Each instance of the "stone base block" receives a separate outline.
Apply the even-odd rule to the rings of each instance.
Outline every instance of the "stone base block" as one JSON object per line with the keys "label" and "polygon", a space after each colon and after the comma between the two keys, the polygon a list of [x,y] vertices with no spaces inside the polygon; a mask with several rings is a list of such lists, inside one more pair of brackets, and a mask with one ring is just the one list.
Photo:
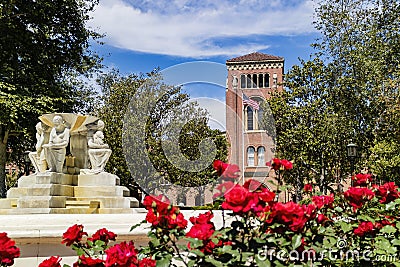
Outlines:
{"label": "stone base block", "polygon": [[66,204],[66,197],[62,196],[26,196],[18,199],[17,205],[17,209],[32,208],[65,208]]}
{"label": "stone base block", "polygon": [[79,198],[80,197],[116,197],[129,196],[129,191],[126,187],[122,186],[77,186],[75,187],[74,188],[74,193],[75,197]]}
{"label": "stone base block", "polygon": [[17,198],[8,198],[6,199],[0,199],[0,209],[8,209],[15,208],[17,205]]}
{"label": "stone base block", "polygon": [[[100,202],[100,208],[135,208],[139,206],[139,202],[136,198],[132,197],[95,197],[91,198],[75,198],[75,202],[79,204],[79,202],[85,203],[83,202],[89,203],[97,201]],[[68,199],[67,203],[74,203],[69,201]]]}
{"label": "stone base block", "polygon": [[120,184],[120,178],[116,175],[105,172],[102,172],[98,174],[80,174],[78,177],[78,186],[115,186]]}
{"label": "stone base block", "polygon": [[50,173],[40,173],[36,175],[36,184],[57,184],[70,185],[74,185],[74,180],[77,181],[77,175],[64,174],[60,173],[48,172]]}
{"label": "stone base block", "polygon": [[10,188],[7,193],[7,198],[17,198],[25,196],[73,196],[74,192],[74,191],[73,187],[68,185],[54,184],[38,184],[31,187]]}
{"label": "stone base block", "polygon": [[18,187],[31,187],[35,185],[36,183],[36,175],[31,175],[27,176],[23,176],[18,179]]}
{"label": "stone base block", "polygon": [[131,214],[135,213],[133,209],[127,208],[100,208],[98,211],[99,214]]}

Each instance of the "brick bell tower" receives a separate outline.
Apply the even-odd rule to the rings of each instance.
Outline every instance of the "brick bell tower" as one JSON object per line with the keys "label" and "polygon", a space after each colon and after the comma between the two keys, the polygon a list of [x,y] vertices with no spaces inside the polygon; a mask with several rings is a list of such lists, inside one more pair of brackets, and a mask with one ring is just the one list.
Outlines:
{"label": "brick bell tower", "polygon": [[265,164],[273,158],[275,145],[272,139],[261,126],[259,122],[264,112],[261,103],[268,100],[272,91],[283,91],[283,86],[284,58],[276,56],[256,52],[227,60],[226,64],[228,72],[226,94],[226,127],[228,139],[231,145],[229,157],[231,163],[239,165],[245,180],[251,178],[261,180],[267,176],[269,169]]}

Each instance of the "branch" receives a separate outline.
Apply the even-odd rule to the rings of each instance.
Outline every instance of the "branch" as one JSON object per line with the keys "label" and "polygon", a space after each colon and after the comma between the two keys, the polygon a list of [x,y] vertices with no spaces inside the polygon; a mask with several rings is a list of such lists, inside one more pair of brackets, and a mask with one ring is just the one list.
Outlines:
{"label": "branch", "polygon": [[8,138],[9,134],[9,130],[5,130],[4,136],[2,142],[5,146],[7,143]]}

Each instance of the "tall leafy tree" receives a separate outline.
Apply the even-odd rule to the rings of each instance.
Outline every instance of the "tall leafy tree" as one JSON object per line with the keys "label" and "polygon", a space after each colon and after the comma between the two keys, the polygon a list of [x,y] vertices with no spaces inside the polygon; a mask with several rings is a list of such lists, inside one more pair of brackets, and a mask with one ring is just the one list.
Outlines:
{"label": "tall leafy tree", "polygon": [[[227,155],[227,140],[219,130],[211,130],[208,125],[207,112],[194,103],[189,101],[189,96],[181,92],[181,88],[164,84],[161,76],[157,70],[146,75],[135,75],[121,76],[116,70],[101,77],[99,81],[103,92],[103,102],[98,111],[98,115],[106,124],[105,133],[106,141],[113,151],[107,169],[121,177],[121,183],[133,189],[137,184],[138,179],[140,187],[144,185],[148,191],[157,188],[161,179],[167,183],[186,186],[200,186],[210,182],[213,170],[210,164],[200,171],[184,171],[191,168],[186,165],[191,161],[195,161],[202,157],[203,150],[216,150],[215,158],[226,159]],[[211,142],[203,142],[208,138]]]}
{"label": "tall leafy tree", "polygon": [[90,88],[85,87],[81,81],[83,76],[88,76],[99,67],[100,60],[97,55],[90,50],[90,41],[99,39],[100,35],[87,27],[86,22],[90,19],[89,15],[98,2],[97,0],[59,0],[55,1],[39,0],[5,0],[0,3],[0,64],[0,195],[5,196],[5,174],[6,154],[7,148],[14,150],[12,155],[17,155],[18,148],[29,146],[29,133],[33,133],[38,116],[47,112],[59,112],[84,111],[89,108],[88,101],[92,93]]}
{"label": "tall leafy tree", "polygon": [[339,177],[344,178],[349,172],[349,164],[346,155],[346,144],[351,141],[359,143],[360,154],[358,169],[362,166],[374,164],[369,156],[373,147],[390,136],[395,143],[400,141],[393,132],[399,132],[396,113],[398,116],[399,80],[400,45],[399,40],[400,26],[400,3],[395,0],[351,0],[329,1],[324,0],[317,3],[315,25],[322,35],[314,45],[316,52],[309,61],[301,61],[300,66],[294,66],[285,77],[285,81],[287,89],[283,94],[271,99],[270,104],[277,123],[278,151],[284,156],[294,159],[299,163],[303,160],[314,166],[317,171],[315,178],[319,177],[322,169],[328,168],[333,173],[325,175],[326,181],[335,182]]}

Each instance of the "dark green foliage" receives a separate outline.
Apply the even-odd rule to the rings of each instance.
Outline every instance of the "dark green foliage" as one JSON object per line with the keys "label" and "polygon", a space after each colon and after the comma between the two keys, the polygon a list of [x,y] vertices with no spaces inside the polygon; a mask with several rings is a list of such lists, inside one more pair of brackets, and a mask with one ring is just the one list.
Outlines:
{"label": "dark green foliage", "polygon": [[[374,0],[348,0],[344,1],[320,1],[316,9],[315,27],[321,32],[321,38],[313,45],[317,52],[307,61],[301,61],[299,66],[294,66],[285,77],[286,92],[272,98],[269,104],[273,112],[277,128],[277,150],[281,156],[293,160],[299,165],[303,162],[310,164],[316,170],[310,180],[319,179],[322,169],[330,170],[325,176],[326,183],[335,182],[340,178],[345,178],[349,174],[350,164],[346,154],[346,145],[351,142],[357,143],[360,151],[356,164],[356,172],[367,166],[382,179],[386,179],[384,169],[395,167],[378,159],[387,156],[391,157],[397,153],[384,154],[381,142],[395,143],[390,147],[397,151],[400,143],[399,133],[399,112],[398,105],[400,98],[399,92],[400,38],[400,2],[393,0],[378,1]],[[299,175],[304,176],[305,168]]]}

